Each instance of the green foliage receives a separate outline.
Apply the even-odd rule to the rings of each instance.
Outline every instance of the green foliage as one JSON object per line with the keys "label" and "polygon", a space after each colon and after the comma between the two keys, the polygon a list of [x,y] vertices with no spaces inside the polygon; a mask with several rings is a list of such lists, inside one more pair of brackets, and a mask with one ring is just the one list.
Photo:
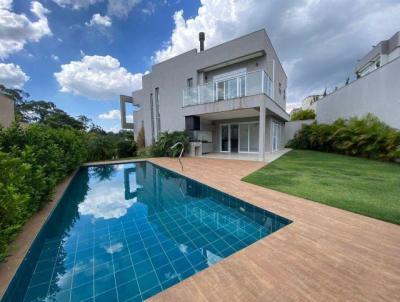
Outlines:
{"label": "green foliage", "polygon": [[136,144],[134,140],[133,133],[128,131],[121,131],[116,134],[114,133],[94,132],[93,131],[88,133],[87,137],[88,159],[90,161],[95,161],[127,157],[132,157],[136,155]]}
{"label": "green foliage", "polygon": [[291,116],[291,121],[302,120],[304,120],[315,119],[316,115],[314,110],[312,109],[304,109],[306,110],[301,109],[301,110],[294,112]]}
{"label": "green foliage", "polygon": [[189,136],[186,132],[180,131],[170,132],[172,133],[165,132],[161,133],[159,138],[157,142],[151,146],[151,152],[152,156],[159,157],[178,157],[183,147],[180,145],[173,149],[170,148],[175,144],[179,142],[183,143],[185,150],[188,150],[189,144]]}
{"label": "green foliage", "polygon": [[0,262],[6,256],[8,244],[12,240],[28,218],[42,207],[51,197],[57,183],[78,167],[87,158],[85,139],[86,133],[69,128],[60,128],[56,129],[40,124],[33,124],[23,128],[17,124],[5,129],[0,129],[0,249]]}
{"label": "green foliage", "polygon": [[289,147],[297,149],[308,149],[320,151],[331,152],[343,154],[387,161],[400,161],[400,131],[390,127],[371,114],[369,114],[361,118],[354,117],[348,120],[338,119],[332,125],[320,124],[303,125],[303,127],[288,144]]}

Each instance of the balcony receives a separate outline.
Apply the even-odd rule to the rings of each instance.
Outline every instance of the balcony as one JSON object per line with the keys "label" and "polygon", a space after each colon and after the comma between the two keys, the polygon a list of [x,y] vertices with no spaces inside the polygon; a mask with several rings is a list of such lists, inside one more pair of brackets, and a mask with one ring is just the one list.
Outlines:
{"label": "balcony", "polygon": [[237,98],[261,94],[265,94],[273,100],[273,82],[263,69],[257,71],[251,72],[209,83],[195,87],[186,87],[183,91],[183,107],[208,103]]}

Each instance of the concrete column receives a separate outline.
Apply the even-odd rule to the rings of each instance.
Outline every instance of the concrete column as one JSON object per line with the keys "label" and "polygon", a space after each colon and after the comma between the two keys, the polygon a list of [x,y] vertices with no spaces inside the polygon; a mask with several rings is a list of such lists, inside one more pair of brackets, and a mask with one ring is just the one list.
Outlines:
{"label": "concrete column", "polygon": [[266,118],[266,112],[265,103],[263,99],[260,105],[259,124],[259,161],[265,161],[265,138]]}

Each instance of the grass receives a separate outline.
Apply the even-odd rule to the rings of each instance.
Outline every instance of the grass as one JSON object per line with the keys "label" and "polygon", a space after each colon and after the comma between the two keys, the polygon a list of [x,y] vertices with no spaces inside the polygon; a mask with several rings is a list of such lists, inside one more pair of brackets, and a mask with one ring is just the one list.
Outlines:
{"label": "grass", "polygon": [[293,150],[272,163],[245,177],[244,181],[258,185],[332,206],[400,225],[400,165],[392,163],[387,163],[371,160],[321,152],[298,150]]}

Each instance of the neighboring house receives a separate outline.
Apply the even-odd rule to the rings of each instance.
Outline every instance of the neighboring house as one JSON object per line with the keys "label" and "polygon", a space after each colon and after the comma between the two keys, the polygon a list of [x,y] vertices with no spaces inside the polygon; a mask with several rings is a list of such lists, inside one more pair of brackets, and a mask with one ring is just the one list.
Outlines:
{"label": "neighboring house", "polygon": [[361,58],[356,66],[355,70],[357,77],[361,77],[392,61],[400,56],[400,30],[389,39],[379,42],[373,49],[362,58]]}
{"label": "neighboring house", "polygon": [[[151,72],[142,77],[142,89],[133,92],[132,97],[121,96],[122,128],[134,128],[135,136],[139,133],[140,128],[144,127],[146,145],[150,145],[158,139],[161,132],[186,130],[190,133],[192,141],[197,141],[196,145],[200,151],[196,154],[211,152],[242,153],[257,153],[260,160],[264,160],[266,152],[274,152],[283,148],[283,124],[290,118],[286,112],[287,77],[276,53],[264,29],[263,29],[208,49],[204,50],[204,33],[199,33],[200,51],[194,49],[153,66]],[[139,109],[134,112],[134,125],[126,125],[125,103],[131,103]]]}
{"label": "neighboring house", "polygon": [[[382,121],[392,127],[400,129],[400,39],[399,31],[389,40],[380,42],[375,48],[364,57],[358,65],[357,70],[363,76],[356,80],[324,97],[315,102],[317,122],[322,123],[331,123],[340,118],[348,118],[356,116],[360,117],[368,113],[372,113]],[[367,63],[375,62],[377,57],[380,63],[379,66]]]}
{"label": "neighboring house", "polygon": [[11,124],[15,119],[14,105],[14,101],[7,96],[1,93],[0,94],[0,125],[3,127],[7,127],[11,125]]}
{"label": "neighboring house", "polygon": [[301,109],[304,110],[311,109],[315,110],[315,104],[319,99],[323,97],[323,95],[310,95],[303,99]]}

